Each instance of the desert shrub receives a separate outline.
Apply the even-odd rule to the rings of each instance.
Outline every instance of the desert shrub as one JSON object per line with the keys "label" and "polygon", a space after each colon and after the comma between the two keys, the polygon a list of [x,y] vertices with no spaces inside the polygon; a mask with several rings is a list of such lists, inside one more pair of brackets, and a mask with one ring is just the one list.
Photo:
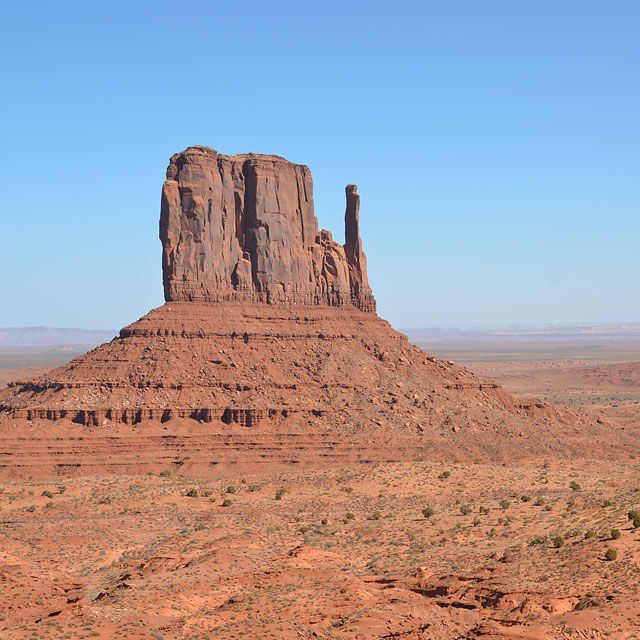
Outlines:
{"label": "desert shrub", "polygon": [[615,528],[611,530],[610,534],[612,539],[618,539],[621,537],[621,533],[619,529]]}
{"label": "desert shrub", "polygon": [[54,502],[50,502],[52,501],[48,502],[45,505],[46,508],[52,508],[54,506]]}
{"label": "desert shrub", "polygon": [[543,506],[545,503],[546,502],[544,498],[540,497],[538,497],[535,502],[534,505],[537,506]]}
{"label": "desert shrub", "polygon": [[222,505],[224,507],[228,507],[232,505],[233,503],[231,499],[227,498],[223,500]]}
{"label": "desert shrub", "polygon": [[564,544],[565,542],[563,537],[558,535],[559,536],[555,536],[552,540],[553,546],[556,548],[561,548]]}
{"label": "desert shrub", "polygon": [[299,531],[301,532],[299,533],[306,534],[310,529],[310,527],[305,525],[305,526],[300,527]]}
{"label": "desert shrub", "polygon": [[346,520],[354,520],[356,515],[351,512],[347,512],[346,517],[345,515]]}
{"label": "desert shrub", "polygon": [[381,512],[377,511],[373,513],[371,517],[372,520],[379,520],[383,517],[382,516]]}
{"label": "desert shrub", "polygon": [[104,496],[98,500],[97,504],[102,505],[108,504],[107,505],[111,504],[112,500],[110,496]]}
{"label": "desert shrub", "polygon": [[552,510],[552,506],[550,505],[545,505],[544,508],[545,511],[550,511]]}
{"label": "desert shrub", "polygon": [[235,494],[236,490],[235,486],[231,485],[228,485],[226,489],[226,493],[231,494]]}
{"label": "desert shrub", "polygon": [[433,515],[434,515],[435,511],[433,508],[429,507],[422,509],[422,513],[424,517],[428,519],[429,518]]}
{"label": "desert shrub", "polygon": [[249,491],[251,492],[255,492],[259,490],[260,488],[261,487],[257,484],[253,484],[249,486]]}
{"label": "desert shrub", "polygon": [[496,535],[496,530],[495,528],[491,528],[488,533],[488,536],[492,538],[493,537]]}
{"label": "desert shrub", "polygon": [[207,529],[206,525],[200,523],[196,525],[194,529],[196,531],[202,531]]}
{"label": "desert shrub", "polygon": [[482,505],[481,505],[478,510],[479,513],[482,514],[487,514],[489,513],[489,509],[486,507]]}
{"label": "desert shrub", "polygon": [[471,505],[467,504],[462,504],[460,507],[460,511],[462,515],[467,515],[471,513],[472,509]]}
{"label": "desert shrub", "polygon": [[281,500],[283,495],[286,493],[286,489],[285,488],[281,488],[276,492],[275,497],[276,500]]}
{"label": "desert shrub", "polygon": [[187,490],[185,494],[188,497],[192,497],[196,498],[199,497],[199,494],[197,489],[195,488],[191,488]]}
{"label": "desert shrub", "polygon": [[68,488],[64,485],[60,485],[57,487],[59,495],[60,494],[64,494],[67,489]]}
{"label": "desert shrub", "polygon": [[172,471],[170,470],[164,470],[159,473],[159,476],[164,477],[169,477],[172,475]]}
{"label": "desert shrub", "polygon": [[576,503],[574,499],[569,499],[567,503],[567,509],[572,509],[575,507]]}
{"label": "desert shrub", "polygon": [[548,536],[539,534],[534,536],[529,540],[528,545],[531,546],[542,545],[547,543],[548,541]]}
{"label": "desert shrub", "polygon": [[27,510],[26,511],[30,512],[34,512],[36,511],[36,507],[35,505],[31,505],[25,509]]}
{"label": "desert shrub", "polygon": [[328,520],[329,519],[325,518],[323,520],[322,518],[321,524],[325,526],[328,524]]}
{"label": "desert shrub", "polygon": [[440,479],[445,479],[450,477],[451,476],[451,472],[449,471],[444,471],[437,477]]}
{"label": "desert shrub", "polygon": [[502,499],[499,504],[502,509],[505,510],[511,505],[511,502],[510,501],[506,499]]}
{"label": "desert shrub", "polygon": [[247,480],[244,478],[242,478],[241,481],[242,484],[248,484]]}
{"label": "desert shrub", "polygon": [[520,499],[521,499],[522,502],[528,502],[532,500],[531,496],[527,495],[522,495]]}
{"label": "desert shrub", "polygon": [[593,529],[589,529],[584,535],[585,540],[586,539],[590,539],[595,537],[595,532]]}
{"label": "desert shrub", "polygon": [[605,508],[609,507],[613,505],[613,503],[611,500],[607,499],[602,503],[602,507]]}
{"label": "desert shrub", "polygon": [[577,491],[581,490],[581,485],[575,481],[571,481],[569,485],[569,486],[573,491]]}
{"label": "desert shrub", "polygon": [[640,518],[640,513],[636,510],[630,510],[627,515],[629,520],[633,520],[639,518]]}
{"label": "desert shrub", "polygon": [[637,517],[632,520],[632,524],[635,529],[640,528],[640,516]]}
{"label": "desert shrub", "polygon": [[479,525],[481,522],[481,520],[477,517],[475,517],[473,521],[473,525],[474,527]]}
{"label": "desert shrub", "polygon": [[49,490],[44,490],[41,495],[49,498],[53,498],[53,493]]}
{"label": "desert shrub", "polygon": [[605,554],[605,558],[609,561],[615,561],[617,558],[618,553],[616,549],[610,548],[609,548]]}

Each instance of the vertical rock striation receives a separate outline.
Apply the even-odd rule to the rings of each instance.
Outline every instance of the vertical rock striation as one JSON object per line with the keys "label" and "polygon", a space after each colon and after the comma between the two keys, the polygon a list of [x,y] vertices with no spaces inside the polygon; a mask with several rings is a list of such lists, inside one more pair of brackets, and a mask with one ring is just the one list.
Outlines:
{"label": "vertical rock striation", "polygon": [[319,230],[313,203],[313,184],[309,169],[276,156],[252,154],[226,156],[206,147],[191,147],[171,158],[162,194],[160,236],[163,246],[163,277],[166,301],[191,301],[210,302],[235,301],[351,307],[375,313],[376,305],[367,279],[366,264],[358,229],[359,196],[355,185],[346,186],[347,204],[345,217],[346,241],[344,247],[332,240],[331,232]]}

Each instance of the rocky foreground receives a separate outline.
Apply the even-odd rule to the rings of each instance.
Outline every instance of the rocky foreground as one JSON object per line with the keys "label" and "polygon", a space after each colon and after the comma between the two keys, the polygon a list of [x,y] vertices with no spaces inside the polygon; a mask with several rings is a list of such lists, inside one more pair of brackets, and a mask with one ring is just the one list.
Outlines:
{"label": "rocky foreground", "polygon": [[419,639],[484,638],[635,638],[640,634],[640,610],[638,550],[640,534],[626,514],[640,507],[640,473],[634,460],[610,465],[588,459],[564,463],[542,461],[524,466],[415,462],[359,465],[321,471],[303,469],[266,474],[247,471],[224,474],[208,480],[175,476],[170,469],[148,476],[95,476],[59,481],[4,481],[0,498],[2,521],[0,564],[0,638],[127,638],[131,640],[234,638],[412,638]]}

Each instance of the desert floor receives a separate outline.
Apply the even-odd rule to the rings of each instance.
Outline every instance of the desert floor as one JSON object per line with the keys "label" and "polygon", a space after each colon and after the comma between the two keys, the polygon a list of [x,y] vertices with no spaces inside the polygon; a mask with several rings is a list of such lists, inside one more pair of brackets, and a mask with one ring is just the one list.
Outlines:
{"label": "desert floor", "polygon": [[[640,507],[640,463],[634,456],[622,462],[590,459],[541,459],[522,465],[444,463],[421,458],[407,463],[369,464],[321,470],[297,468],[258,473],[219,471],[216,477],[195,479],[169,473],[42,480],[4,480],[0,486],[0,640],[76,638],[178,639],[233,638],[640,638],[640,528],[635,528],[627,513]],[[500,381],[510,393],[541,396],[559,404],[604,409],[631,429],[640,427],[639,364],[626,358],[592,358],[587,352],[568,359],[468,357],[469,369]]]}

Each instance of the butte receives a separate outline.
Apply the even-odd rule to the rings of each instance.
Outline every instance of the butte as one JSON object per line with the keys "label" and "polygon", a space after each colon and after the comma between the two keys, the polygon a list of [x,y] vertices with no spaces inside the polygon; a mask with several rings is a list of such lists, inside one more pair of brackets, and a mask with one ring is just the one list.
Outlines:
{"label": "butte", "polygon": [[558,443],[567,448],[563,425],[578,421],[575,415],[537,402],[516,401],[494,383],[482,381],[461,366],[435,358],[416,347],[376,314],[376,303],[368,283],[366,261],[359,232],[359,196],[355,185],[346,186],[345,245],[333,241],[330,231],[320,230],[314,212],[312,177],[308,168],[272,155],[224,155],[197,145],[171,157],[162,191],[160,226],[165,304],[120,331],[118,337],[42,377],[12,383],[0,395],[0,473],[6,476],[107,472],[137,473],[171,468],[193,474],[207,474],[218,465],[313,464],[395,460],[422,457],[470,459],[541,455]]}

